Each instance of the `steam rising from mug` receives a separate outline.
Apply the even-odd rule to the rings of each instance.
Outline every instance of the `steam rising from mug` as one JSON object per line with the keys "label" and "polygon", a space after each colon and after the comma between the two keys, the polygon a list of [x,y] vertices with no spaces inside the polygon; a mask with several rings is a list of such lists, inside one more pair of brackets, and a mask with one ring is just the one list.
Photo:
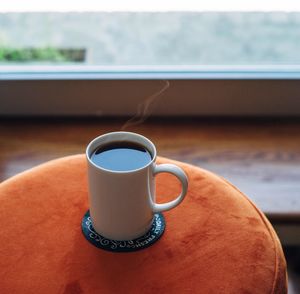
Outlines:
{"label": "steam rising from mug", "polygon": [[150,106],[154,103],[156,99],[160,96],[169,88],[170,84],[171,83],[167,80],[163,80],[164,85],[161,89],[150,96],[144,101],[139,104],[138,107],[136,115],[130,119],[122,126],[121,130],[124,130],[129,127],[135,126],[142,123],[149,117],[151,113],[149,110]]}

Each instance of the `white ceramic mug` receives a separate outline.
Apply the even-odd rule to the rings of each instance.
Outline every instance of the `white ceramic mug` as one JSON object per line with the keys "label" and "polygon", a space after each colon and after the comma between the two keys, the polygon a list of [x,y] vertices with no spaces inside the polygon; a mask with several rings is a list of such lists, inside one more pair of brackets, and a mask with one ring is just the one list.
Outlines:
{"label": "white ceramic mug", "polygon": [[[139,237],[146,233],[150,228],[152,224],[154,213],[169,210],[175,207],[182,202],[186,194],[188,186],[187,176],[181,168],[172,164],[164,164],[156,165],[156,149],[154,145],[150,140],[143,136],[135,133],[125,132],[112,132],[100,136],[91,141],[86,149],[86,153],[88,164],[88,176],[90,213],[94,229],[101,235],[112,240],[131,240]],[[151,154],[152,160],[144,166],[136,170],[120,171],[109,170],[95,164],[91,159],[92,153],[99,147],[110,143],[124,141],[136,143],[146,148]],[[180,181],[182,185],[182,190],[179,196],[175,200],[161,204],[155,203],[155,175],[163,172],[167,172],[176,176]]]}

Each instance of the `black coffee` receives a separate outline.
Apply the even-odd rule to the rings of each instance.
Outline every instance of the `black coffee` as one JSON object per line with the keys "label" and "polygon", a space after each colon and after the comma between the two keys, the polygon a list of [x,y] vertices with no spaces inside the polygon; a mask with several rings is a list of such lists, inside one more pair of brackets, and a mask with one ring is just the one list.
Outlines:
{"label": "black coffee", "polygon": [[131,142],[123,141],[119,142],[110,143],[106,145],[98,147],[93,153],[91,157],[92,162],[98,166],[109,170],[118,171],[126,171],[138,169],[143,167],[147,165],[152,159],[150,152],[146,148],[141,145]]}

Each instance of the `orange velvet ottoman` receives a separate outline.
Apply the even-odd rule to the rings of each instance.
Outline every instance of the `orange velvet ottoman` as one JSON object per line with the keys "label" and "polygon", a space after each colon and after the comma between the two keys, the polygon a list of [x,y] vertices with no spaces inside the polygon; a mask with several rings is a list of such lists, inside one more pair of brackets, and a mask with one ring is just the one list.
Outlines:
{"label": "orange velvet ottoman", "polygon": [[[81,220],[88,207],[86,165],[84,155],[75,155],[46,163],[16,176],[0,184],[0,236],[0,293],[6,294],[17,293],[197,293],[247,293],[251,294],[268,293],[287,293],[286,264],[280,243],[272,227],[261,211],[238,190],[222,178],[200,168],[159,157],[158,162],[172,162],[181,166],[188,174],[190,186],[185,200],[180,206],[169,212],[164,213],[166,221],[166,230],[163,237],[150,247],[133,253],[113,253],[96,248],[87,241],[81,232]],[[180,186],[172,176],[163,174],[157,178],[157,194],[175,195]],[[160,201],[168,200],[161,197]]]}

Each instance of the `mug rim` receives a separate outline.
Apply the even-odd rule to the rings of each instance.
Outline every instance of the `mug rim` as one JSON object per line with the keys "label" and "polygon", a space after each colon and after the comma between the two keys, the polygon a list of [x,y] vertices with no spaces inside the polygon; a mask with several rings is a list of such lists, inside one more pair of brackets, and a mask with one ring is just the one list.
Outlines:
{"label": "mug rim", "polygon": [[[121,174],[127,174],[136,172],[147,168],[155,162],[157,155],[156,147],[155,146],[153,142],[146,137],[137,133],[131,132],[121,131],[117,131],[115,132],[111,132],[103,134],[95,138],[91,141],[89,143],[87,146],[86,151],[86,157],[89,163],[96,168],[103,171],[112,173]],[[141,167],[136,169],[122,171],[107,169],[95,164],[91,159],[90,156],[91,150],[90,150],[95,143],[101,139],[114,135],[123,135],[121,134],[125,135],[126,134],[132,136],[137,137],[148,143],[152,148],[153,149],[152,160],[144,166]],[[148,150],[149,148],[143,144],[143,148],[144,147]],[[96,148],[100,146],[101,144],[96,147]],[[150,149],[149,152],[151,153]]]}

